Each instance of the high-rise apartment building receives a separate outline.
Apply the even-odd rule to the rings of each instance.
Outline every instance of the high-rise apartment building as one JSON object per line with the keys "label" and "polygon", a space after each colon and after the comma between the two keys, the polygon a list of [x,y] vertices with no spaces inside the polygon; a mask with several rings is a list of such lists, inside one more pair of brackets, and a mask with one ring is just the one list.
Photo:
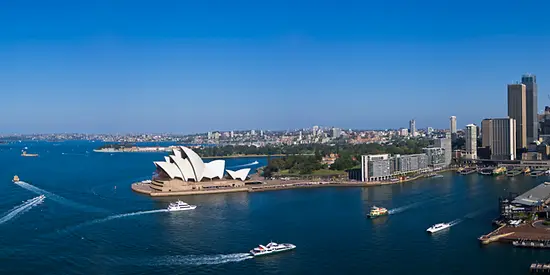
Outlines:
{"label": "high-rise apartment building", "polygon": [[416,127],[416,123],[414,119],[412,120],[410,120],[409,125],[409,131],[410,135],[414,137],[415,136],[417,135]]}
{"label": "high-rise apartment building", "polygon": [[482,122],[482,142],[484,147],[490,146],[491,151],[491,160],[516,160],[516,121],[512,118],[496,118],[494,119],[484,119]]}
{"label": "high-rise apartment building", "polygon": [[471,159],[476,159],[477,157],[477,127],[473,124],[468,124],[467,126],[466,124],[465,139],[465,148],[466,158]]}
{"label": "high-rise apartment building", "polygon": [[536,81],[536,75],[526,74],[522,76],[521,83],[526,86],[526,133],[527,139],[526,143],[528,144],[533,141],[538,139],[538,89]]}
{"label": "high-rise apartment building", "polygon": [[450,119],[450,128],[451,134],[456,134],[457,130],[456,125],[456,116],[451,116]]}
{"label": "high-rise apartment building", "polygon": [[523,84],[508,84],[508,116],[516,121],[516,146],[519,148],[525,148],[527,145],[527,130],[526,126],[527,122],[526,119],[527,114],[526,109],[526,86]]}

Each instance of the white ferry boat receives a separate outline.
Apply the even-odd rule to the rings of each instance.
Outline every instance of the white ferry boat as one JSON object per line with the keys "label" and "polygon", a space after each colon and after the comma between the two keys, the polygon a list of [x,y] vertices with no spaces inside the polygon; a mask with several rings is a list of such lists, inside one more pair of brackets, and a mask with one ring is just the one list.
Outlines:
{"label": "white ferry boat", "polygon": [[255,257],[270,254],[278,253],[280,252],[292,250],[296,248],[296,246],[292,244],[284,243],[286,244],[278,244],[274,242],[271,242],[266,245],[260,245],[254,249],[250,250],[250,254]]}
{"label": "white ferry boat", "polygon": [[432,233],[432,234],[442,230],[446,229],[450,227],[450,224],[448,223],[439,223],[430,227],[426,230],[427,232]]}
{"label": "white ferry boat", "polygon": [[190,205],[182,201],[179,200],[174,203],[170,203],[167,209],[169,211],[177,211],[192,210],[196,208],[198,206],[192,205]]}

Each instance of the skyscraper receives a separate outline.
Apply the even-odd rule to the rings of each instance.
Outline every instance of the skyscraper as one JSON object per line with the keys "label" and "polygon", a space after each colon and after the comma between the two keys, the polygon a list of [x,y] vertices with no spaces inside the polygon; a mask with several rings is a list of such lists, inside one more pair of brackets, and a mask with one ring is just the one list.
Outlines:
{"label": "skyscraper", "polygon": [[519,148],[525,148],[527,145],[526,113],[526,86],[522,84],[508,84],[508,116],[516,120],[516,146]]}
{"label": "skyscraper", "polygon": [[516,152],[516,123],[514,119],[510,118],[496,118],[494,119],[485,119],[482,121],[483,145],[484,147],[489,146],[491,149],[491,160],[515,160]]}
{"label": "skyscraper", "polygon": [[466,125],[465,146],[466,155],[468,159],[476,159],[477,157],[477,127],[473,124],[469,124],[467,125]]}
{"label": "skyscraper", "polygon": [[450,119],[450,128],[451,134],[456,134],[457,130],[456,125],[456,116],[451,116]]}
{"label": "skyscraper", "polygon": [[410,135],[414,137],[414,135],[415,137],[417,133],[416,130],[416,124],[414,119],[412,120],[410,120],[409,125],[409,131]]}
{"label": "skyscraper", "polygon": [[537,113],[538,105],[538,89],[536,81],[536,75],[526,74],[522,76],[521,83],[526,86],[526,121],[527,143],[531,142],[538,139],[538,111]]}
{"label": "skyscraper", "polygon": [[490,147],[493,139],[493,133],[492,129],[493,125],[493,120],[491,119],[485,119],[481,122],[482,142],[482,147]]}

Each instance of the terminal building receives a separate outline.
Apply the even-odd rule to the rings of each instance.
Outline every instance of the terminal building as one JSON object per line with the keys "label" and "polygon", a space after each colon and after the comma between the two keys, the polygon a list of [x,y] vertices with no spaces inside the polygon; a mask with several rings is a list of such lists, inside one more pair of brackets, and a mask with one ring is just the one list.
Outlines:
{"label": "terminal building", "polygon": [[180,191],[195,191],[228,188],[243,187],[250,171],[250,168],[242,169],[235,171],[225,169],[225,160],[214,160],[206,163],[191,149],[183,146],[179,146],[173,150],[169,156],[165,156],[165,161],[154,162],[156,169],[155,175],[151,181],[150,187],[154,190],[163,192]]}
{"label": "terminal building", "polygon": [[527,219],[536,215],[542,214],[547,215],[548,210],[547,206],[550,202],[550,182],[545,182],[516,197],[512,195],[508,198],[501,198],[499,201],[501,218],[506,220],[521,219]]}

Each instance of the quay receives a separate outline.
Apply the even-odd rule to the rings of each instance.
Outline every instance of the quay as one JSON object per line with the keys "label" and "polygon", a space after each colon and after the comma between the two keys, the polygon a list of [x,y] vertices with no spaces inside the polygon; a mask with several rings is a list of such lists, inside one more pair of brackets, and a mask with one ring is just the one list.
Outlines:
{"label": "quay", "polygon": [[[415,177],[408,178],[397,181],[369,182],[345,181],[323,181],[289,180],[260,180],[259,176],[255,176],[245,182],[245,186],[231,187],[226,187],[204,190],[174,191],[159,191],[150,187],[151,182],[150,180],[134,183],[131,186],[132,190],[138,193],[145,194],[153,197],[170,196],[197,195],[215,194],[237,192],[258,192],[282,190],[290,189],[303,188],[336,187],[368,187],[388,185],[393,184],[410,182],[421,178],[425,178],[434,175],[428,174],[423,174]],[[437,171],[440,172],[445,172],[449,170]]]}
{"label": "quay", "polygon": [[550,202],[550,182],[545,182],[518,196],[514,197],[500,198],[499,201],[500,214],[499,221],[500,227],[489,233],[478,238],[482,244],[488,244],[496,241],[506,243],[512,244],[517,247],[534,248],[550,248],[550,220],[550,212],[547,206]]}

